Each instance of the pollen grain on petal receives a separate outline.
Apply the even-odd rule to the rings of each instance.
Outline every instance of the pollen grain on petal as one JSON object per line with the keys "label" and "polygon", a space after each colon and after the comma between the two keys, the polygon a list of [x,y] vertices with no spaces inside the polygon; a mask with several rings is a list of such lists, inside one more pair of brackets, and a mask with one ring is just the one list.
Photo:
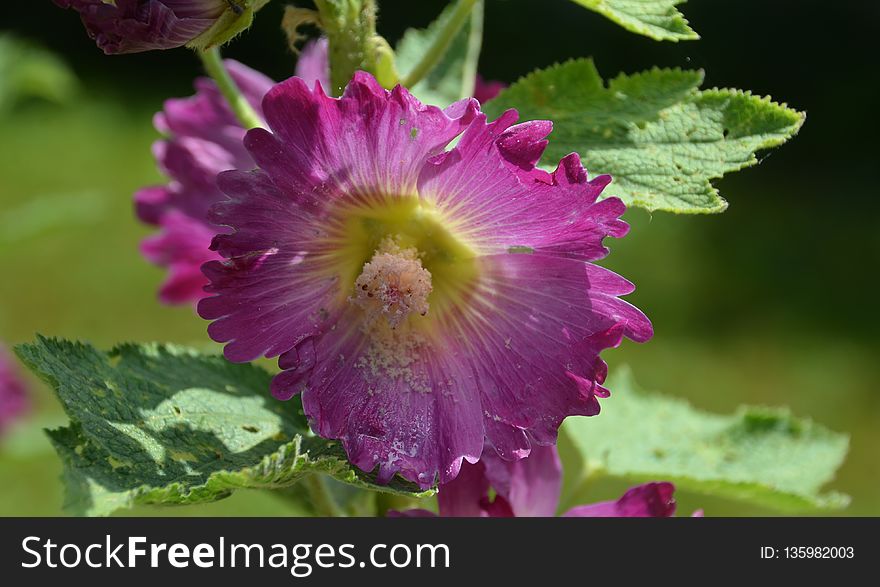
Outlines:
{"label": "pollen grain on petal", "polygon": [[[368,333],[368,345],[365,352],[358,361],[357,365],[363,372],[368,381],[401,380],[410,390],[420,393],[429,393],[433,390],[431,383],[419,364],[431,347],[430,343],[424,335],[410,328],[393,329],[385,322],[379,322],[372,327]],[[370,387],[372,393],[377,392],[378,386]]]}

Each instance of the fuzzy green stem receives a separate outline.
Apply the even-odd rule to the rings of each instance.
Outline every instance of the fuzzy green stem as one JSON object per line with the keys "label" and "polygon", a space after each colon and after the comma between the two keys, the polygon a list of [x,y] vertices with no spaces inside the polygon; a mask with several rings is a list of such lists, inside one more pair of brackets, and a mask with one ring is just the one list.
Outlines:
{"label": "fuzzy green stem", "polygon": [[474,96],[479,58],[482,48],[484,13],[484,0],[478,0],[471,12],[471,17],[470,30],[467,42],[467,52],[462,71],[462,93],[458,98],[466,98]]}
{"label": "fuzzy green stem", "polygon": [[464,25],[478,0],[459,0],[451,16],[432,45],[428,49],[420,60],[409,73],[404,76],[401,82],[404,86],[411,88],[424,78],[441,60],[446,53],[455,37]]}
{"label": "fuzzy green stem", "polygon": [[371,71],[370,39],[375,37],[376,5],[374,0],[314,0],[318,11],[321,26],[329,41],[329,59],[331,83],[332,87],[330,90],[333,95],[339,95],[357,70]]}
{"label": "fuzzy green stem", "polygon": [[326,517],[345,517],[346,515],[336,502],[330,492],[327,486],[323,475],[317,473],[309,475],[301,481],[307,489],[313,506],[316,513]]}
{"label": "fuzzy green stem", "polygon": [[219,49],[211,48],[201,51],[197,51],[207,73],[212,77],[237,118],[244,128],[249,129],[263,127],[265,123],[243,95],[223,64]]}

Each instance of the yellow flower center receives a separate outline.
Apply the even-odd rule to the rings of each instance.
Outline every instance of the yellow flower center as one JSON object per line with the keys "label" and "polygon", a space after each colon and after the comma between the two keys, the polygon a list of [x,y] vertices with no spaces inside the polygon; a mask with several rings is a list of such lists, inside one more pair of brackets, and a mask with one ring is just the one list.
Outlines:
{"label": "yellow flower center", "polygon": [[[340,294],[364,310],[368,322],[372,323],[381,315],[394,330],[406,324],[427,333],[431,325],[457,304],[464,303],[477,278],[477,257],[471,247],[455,235],[455,225],[430,203],[413,196],[402,197],[374,196],[354,198],[338,206],[332,213],[328,222],[328,235],[325,249],[331,256],[328,268],[341,279]],[[430,320],[412,320],[427,315]]]}
{"label": "yellow flower center", "polygon": [[346,321],[341,327],[360,329],[364,344],[356,364],[369,383],[368,393],[378,393],[382,388],[381,379],[401,380],[411,391],[429,394],[437,383],[430,381],[422,361],[435,351],[440,334],[455,326],[457,318],[452,311],[465,306],[477,287],[478,261],[476,253],[465,241],[457,236],[456,224],[429,202],[414,196],[396,197],[377,195],[359,195],[337,204],[329,213],[317,244],[319,263],[329,278],[338,280],[339,303],[362,311],[362,319]]}

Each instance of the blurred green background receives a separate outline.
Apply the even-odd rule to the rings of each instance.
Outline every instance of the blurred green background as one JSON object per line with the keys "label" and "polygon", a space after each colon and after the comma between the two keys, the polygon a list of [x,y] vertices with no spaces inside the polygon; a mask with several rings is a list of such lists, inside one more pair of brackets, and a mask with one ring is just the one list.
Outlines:
{"label": "blurred green background", "polygon": [[[604,264],[636,282],[639,290],[629,298],[653,319],[657,336],[647,345],[626,344],[606,357],[611,364],[629,363],[642,387],[688,398],[698,407],[728,413],[741,403],[789,405],[795,413],[852,435],[850,456],[831,487],[852,495],[853,503],[842,515],[880,515],[880,379],[876,274],[880,266],[880,201],[877,186],[878,87],[875,44],[880,32],[880,3],[838,1],[832,11],[824,1],[693,0],[682,7],[703,40],[693,43],[659,43],[633,35],[567,0],[488,0],[482,72],[485,77],[510,82],[533,69],[575,56],[593,56],[605,77],[657,65],[706,68],[708,86],[737,87],[776,98],[808,113],[807,125],[790,144],[762,156],[762,164],[717,182],[731,206],[724,215],[683,217],[632,210],[626,214],[633,227],[629,237],[611,244],[613,252]],[[29,88],[45,99],[4,100],[3,71],[0,67],[0,339],[12,344],[32,339],[35,332],[88,340],[105,348],[119,341],[171,340],[210,348],[203,321],[188,308],[161,307],[154,297],[163,273],[140,259],[137,244],[149,231],[132,216],[131,195],[139,186],[162,181],[150,154],[152,116],[166,97],[188,95],[199,66],[184,50],[105,58],[86,37],[75,15],[44,1],[5,6],[0,28],[54,51],[80,78],[78,93]],[[38,428],[64,422],[49,392],[35,383],[36,405],[29,424],[13,434],[0,448],[0,515],[53,515],[61,513],[60,466]],[[280,79],[293,73],[294,60],[278,27],[282,3],[276,1],[259,14],[256,26],[226,52]],[[299,513],[295,506],[269,493],[244,492],[217,504],[171,509],[138,508],[138,515],[282,515]],[[380,31],[393,42],[407,26],[424,26],[443,8],[443,1],[381,1]],[[766,515],[774,512],[684,493],[678,497],[683,514],[702,506],[708,515]],[[609,498],[621,492],[621,485],[600,483],[591,497]]]}

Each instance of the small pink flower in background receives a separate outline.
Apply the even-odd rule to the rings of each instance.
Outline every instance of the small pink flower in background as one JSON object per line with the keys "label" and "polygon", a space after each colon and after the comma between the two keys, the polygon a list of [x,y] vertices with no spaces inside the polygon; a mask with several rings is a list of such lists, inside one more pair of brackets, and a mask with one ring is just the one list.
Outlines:
{"label": "small pink flower in background", "polygon": [[[482,460],[475,464],[463,464],[458,477],[449,483],[440,487],[437,497],[440,517],[553,517],[558,509],[562,483],[562,466],[555,446],[533,447],[529,457],[513,462],[503,460],[491,451],[485,451]],[[667,482],[652,482],[633,487],[617,500],[577,506],[562,514],[563,517],[669,517],[675,514],[674,485]],[[415,509],[402,512],[388,512],[391,517],[432,517],[433,513],[427,510]],[[702,510],[693,515],[702,517]],[[490,498],[490,489],[495,491]]]}
{"label": "small pink flower in background", "polygon": [[26,413],[30,406],[26,385],[20,374],[15,361],[4,345],[0,342],[0,436],[4,433],[12,424]]}
{"label": "small pink flower in background", "polygon": [[[207,222],[207,210],[224,197],[215,183],[219,172],[231,169],[249,169],[256,165],[242,144],[245,132],[212,80],[201,78],[196,81],[197,94],[189,98],[169,99],[154,120],[155,127],[166,136],[155,143],[153,151],[161,169],[170,179],[169,184],[144,188],[135,195],[136,213],[142,221],[159,227],[159,233],[144,240],[141,247],[142,254],[152,263],[168,269],[168,275],[159,292],[160,301],[170,304],[193,303],[205,295],[203,288],[208,282],[200,270],[204,262],[220,257],[209,248],[212,237],[220,230]],[[273,84],[272,80],[238,62],[227,60],[226,64],[232,77],[254,107],[259,108],[261,99]]]}
{"label": "small pink flower in background", "polygon": [[489,80],[484,80],[478,73],[477,75],[475,84],[474,97],[482,104],[484,104],[498,95],[501,91],[507,87],[507,84],[499,81]]}
{"label": "small pink flower in background", "polygon": [[[134,195],[137,216],[145,223],[159,226],[159,232],[143,241],[141,251],[147,260],[169,271],[159,293],[159,300],[167,304],[193,304],[206,295],[202,288],[209,282],[200,269],[203,263],[220,257],[210,249],[211,238],[223,229],[208,223],[207,212],[212,205],[224,199],[216,183],[217,174],[232,169],[248,170],[256,165],[242,143],[245,132],[212,80],[200,77],[195,84],[197,92],[193,97],[171,99],[165,102],[164,110],[156,115],[154,125],[167,137],[155,143],[153,151],[161,169],[171,180],[168,184],[144,188]],[[262,98],[275,82],[234,60],[225,60],[230,74],[252,106],[259,112]],[[322,64],[326,67],[326,38],[309,44],[303,52],[297,64],[296,74],[312,84],[317,78],[312,77]]]}
{"label": "small pink flower in background", "polygon": [[574,507],[562,515],[565,517],[669,517],[675,514],[676,506],[673,496],[675,489],[673,483],[663,482],[653,482],[637,486],[630,489],[621,497],[616,500],[578,506]]}
{"label": "small pink flower in background", "polygon": [[296,66],[296,75],[305,81],[308,86],[312,87],[318,81],[325,90],[330,89],[330,71],[328,51],[329,51],[329,41],[325,36],[309,41],[303,48],[299,55]]}

